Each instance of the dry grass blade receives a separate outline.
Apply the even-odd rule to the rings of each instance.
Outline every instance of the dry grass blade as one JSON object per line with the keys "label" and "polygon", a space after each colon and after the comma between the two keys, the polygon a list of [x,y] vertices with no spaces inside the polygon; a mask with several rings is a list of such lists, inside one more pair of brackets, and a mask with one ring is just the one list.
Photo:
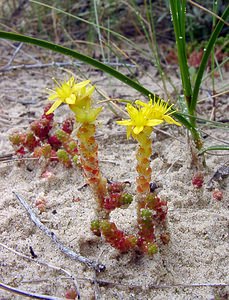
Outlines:
{"label": "dry grass blade", "polygon": [[188,0],[189,3],[208,13],[215,17],[216,18],[224,23],[225,25],[229,26],[229,23],[224,20],[216,14],[208,9],[197,3],[191,0]]}
{"label": "dry grass blade", "polygon": [[[229,90],[225,90],[227,91],[223,91],[213,95],[211,95],[211,98],[216,98],[220,96],[229,94]],[[200,103],[209,99],[209,97],[205,97],[205,98],[199,100],[198,103]]]}

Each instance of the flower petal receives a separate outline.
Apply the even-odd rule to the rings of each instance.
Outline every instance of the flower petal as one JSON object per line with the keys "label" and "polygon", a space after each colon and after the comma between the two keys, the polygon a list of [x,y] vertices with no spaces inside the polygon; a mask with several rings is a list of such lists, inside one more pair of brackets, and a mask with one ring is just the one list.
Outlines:
{"label": "flower petal", "polygon": [[58,96],[56,92],[52,92],[54,93],[50,94],[50,97],[49,95],[48,100],[54,100],[58,98]]}
{"label": "flower petal", "polygon": [[68,104],[75,104],[76,100],[76,96],[73,94],[71,94],[71,96],[67,98],[66,98],[65,102]]}
{"label": "flower petal", "polygon": [[138,115],[138,111],[133,105],[129,104],[127,104],[127,108],[126,106],[127,111],[131,118],[132,119],[133,119]]}
{"label": "flower petal", "polygon": [[134,134],[138,135],[142,130],[143,132],[144,126],[135,126],[133,130]]}
{"label": "flower petal", "polygon": [[163,118],[168,124],[174,124],[178,126],[181,126],[181,124],[173,119],[173,118],[168,115],[164,115]]}
{"label": "flower petal", "polygon": [[80,89],[88,85],[91,81],[90,80],[86,80],[75,84],[74,87],[78,89]]}
{"label": "flower petal", "polygon": [[120,125],[130,126],[134,124],[132,122],[129,118],[129,120],[125,120],[117,121],[116,123]]}
{"label": "flower petal", "polygon": [[58,101],[55,101],[51,107],[46,113],[46,115],[53,113],[62,103],[62,101],[60,100],[56,100]]}
{"label": "flower petal", "polygon": [[130,136],[132,131],[132,126],[127,126],[127,138],[128,140]]}
{"label": "flower petal", "polygon": [[95,89],[95,86],[91,86],[91,87],[87,89],[87,96],[91,96]]}
{"label": "flower petal", "polygon": [[146,123],[146,126],[152,126],[153,127],[158,125],[164,122],[162,121],[164,120],[154,119],[150,119],[152,120],[148,120]]}

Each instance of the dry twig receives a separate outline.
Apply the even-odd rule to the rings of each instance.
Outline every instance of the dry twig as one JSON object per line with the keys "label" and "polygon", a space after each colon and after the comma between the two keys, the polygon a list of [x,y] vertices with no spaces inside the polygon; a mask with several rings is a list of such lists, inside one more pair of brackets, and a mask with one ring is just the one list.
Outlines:
{"label": "dry twig", "polygon": [[20,295],[24,297],[35,298],[33,299],[50,300],[64,300],[64,298],[54,297],[46,295],[37,294],[28,292],[23,290],[18,289],[8,285],[4,284],[0,282],[0,289],[3,289],[12,293],[14,293]]}
{"label": "dry twig", "polygon": [[17,47],[12,56],[6,65],[4,66],[5,68],[10,67],[16,56],[22,47],[23,45],[23,43],[20,43]]}
{"label": "dry twig", "polygon": [[[130,289],[144,290],[149,289],[163,289],[182,288],[194,288],[213,287],[228,287],[229,283],[216,283],[218,282],[212,283],[199,283],[175,284],[159,284],[161,285],[155,284],[150,284],[146,287],[141,285],[133,284],[126,282],[116,282],[103,279],[96,279],[97,284],[102,287],[109,287],[111,288],[117,286],[121,286],[126,287]],[[76,278],[80,281],[88,281],[93,284],[95,284],[95,279],[89,278],[78,278],[80,277]]]}
{"label": "dry twig", "polygon": [[80,299],[80,294],[78,284],[75,279],[70,273],[70,272],[60,267],[55,266],[43,261],[39,260],[34,260],[34,258],[32,258],[17,251],[5,245],[0,242],[0,246],[1,246],[11,252],[14,253],[19,256],[35,263],[38,265],[43,265],[58,271],[62,272],[68,276],[69,276],[70,279],[72,279],[76,290],[77,291],[78,299]]}
{"label": "dry twig", "polygon": [[75,252],[71,249],[65,246],[60,242],[55,234],[48,228],[43,224],[39,220],[36,215],[31,208],[23,198],[17,194],[18,193],[13,192],[16,197],[24,207],[29,215],[31,219],[40,230],[44,232],[47,236],[51,238],[51,240],[55,243],[59,250],[72,259],[73,259],[82,263],[89,267],[94,269],[98,272],[105,271],[105,265],[98,263]]}

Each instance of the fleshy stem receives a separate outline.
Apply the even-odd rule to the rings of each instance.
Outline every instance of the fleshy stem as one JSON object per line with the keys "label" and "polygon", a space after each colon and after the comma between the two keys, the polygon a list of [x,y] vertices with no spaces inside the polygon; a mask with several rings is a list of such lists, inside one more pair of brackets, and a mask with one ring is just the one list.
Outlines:
{"label": "fleshy stem", "polygon": [[120,125],[127,126],[127,139],[132,135],[132,137],[137,140],[139,145],[136,155],[137,164],[136,169],[138,175],[136,179],[137,193],[137,210],[138,232],[137,247],[139,251],[151,255],[155,254],[158,250],[158,246],[157,245],[160,241],[166,245],[169,241],[169,236],[166,229],[167,202],[161,200],[157,194],[152,192],[150,188],[151,174],[152,170],[150,166],[150,157],[152,153],[152,144],[150,137],[154,127],[164,122],[165,122],[179,126],[181,125],[173,119],[172,116],[171,106],[162,99],[156,103],[154,99],[150,98],[149,102],[145,103],[139,100],[135,100],[135,105],[128,104],[126,108],[131,119],[116,121]]}
{"label": "fleshy stem", "polygon": [[158,248],[155,242],[156,241],[155,234],[155,222],[153,216],[153,211],[147,207],[147,200],[150,195],[150,188],[151,174],[152,170],[150,166],[150,156],[152,153],[152,149],[150,136],[152,132],[152,127],[146,127],[139,135],[134,136],[138,142],[139,146],[136,154],[137,164],[136,168],[138,175],[136,179],[137,191],[137,210],[138,232],[138,240],[137,245],[140,251],[147,253],[151,255],[157,252]]}
{"label": "fleshy stem", "polygon": [[160,240],[163,244],[167,244],[169,241],[169,236],[166,229],[167,202],[160,199],[157,194],[150,191],[150,186],[151,176],[152,170],[150,166],[150,157],[152,153],[152,142],[150,138],[150,133],[151,135],[153,129],[149,127],[145,127],[143,131],[139,135],[134,136],[139,143],[139,147],[137,151],[136,157],[137,161],[137,165],[136,169],[138,173],[138,176],[136,180],[137,188],[137,201],[138,235],[138,239],[137,244],[138,248],[141,252],[146,253],[150,255],[157,253],[158,249],[157,243],[159,242],[158,237],[156,235],[156,229],[159,234]]}
{"label": "fleshy stem", "polygon": [[152,170],[150,167],[150,156],[152,153],[152,149],[150,136],[152,132],[152,128],[150,127],[146,127],[142,132],[134,137],[138,140],[139,145],[136,156],[137,162],[136,171],[137,169],[138,175],[138,176],[136,180],[137,186],[137,191],[139,196],[139,200],[144,199],[150,192],[150,186],[151,174]]}
{"label": "fleshy stem", "polygon": [[[97,219],[91,222],[91,229],[94,234],[98,236],[103,235],[106,241],[114,247],[122,252],[126,252],[135,247],[137,239],[131,235],[126,235],[123,231],[119,230],[115,224],[109,220],[110,216],[110,211],[125,204],[129,205],[133,198],[126,194],[122,194],[123,187],[110,184],[109,190],[108,187],[107,180],[102,176],[99,168],[98,157],[98,145],[94,137],[96,128],[95,124],[86,123],[82,123],[78,131],[77,136],[80,144],[79,148],[80,152],[81,164],[89,184],[94,193],[97,204],[96,217]],[[117,189],[118,193],[115,190]]]}
{"label": "fleshy stem", "polygon": [[97,217],[100,219],[108,219],[108,213],[103,208],[103,200],[108,193],[107,188],[107,180],[102,176],[99,168],[98,157],[98,145],[94,137],[95,133],[95,128],[96,130],[95,124],[82,123],[77,133],[77,136],[79,140],[80,155],[82,167],[89,184],[92,189],[97,200]]}

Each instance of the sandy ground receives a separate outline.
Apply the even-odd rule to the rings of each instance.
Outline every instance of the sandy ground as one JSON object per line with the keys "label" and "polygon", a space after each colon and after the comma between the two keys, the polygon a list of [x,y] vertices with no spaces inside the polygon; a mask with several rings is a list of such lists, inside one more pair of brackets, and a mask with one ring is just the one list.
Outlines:
{"label": "sandy ground", "polygon": [[[86,182],[80,170],[74,169],[67,169],[60,165],[45,167],[44,163],[35,161],[16,162],[11,160],[0,162],[0,231],[1,235],[0,256],[0,281],[17,288],[40,294],[45,294],[63,298],[67,289],[73,286],[73,280],[63,272],[55,270],[46,265],[37,264],[36,260],[67,270],[78,282],[82,299],[137,299],[141,300],[152,299],[156,300],[171,299],[228,299],[229,291],[228,287],[212,287],[211,284],[229,284],[229,271],[228,231],[229,227],[227,178],[214,185],[223,192],[223,200],[218,202],[213,199],[212,192],[206,189],[206,184],[217,169],[227,162],[227,156],[206,155],[205,185],[199,191],[192,186],[191,181],[193,172],[190,168],[190,158],[185,129],[161,127],[166,133],[154,132],[152,168],[152,180],[158,183],[160,196],[168,201],[168,225],[171,236],[171,240],[168,246],[164,246],[153,258],[139,256],[134,253],[121,254],[90,232],[90,222],[94,216],[94,203],[91,191],[88,186],[79,190]],[[17,129],[26,130],[31,121],[39,117],[42,112],[42,108],[46,103],[45,87],[52,86],[52,75],[60,79],[64,71],[57,68],[35,68],[26,70],[13,70],[0,74],[0,156],[14,152],[7,138],[11,132]],[[131,191],[135,194],[135,157],[136,143],[132,140],[126,140],[125,128],[116,125],[113,113],[105,106],[97,130],[97,140],[99,144],[100,165],[104,176],[111,180],[125,181],[131,181]],[[66,256],[58,250],[51,240],[32,223],[25,210],[14,195],[13,191],[22,196],[36,212],[40,220],[57,235],[63,243],[82,255],[105,264],[107,270],[99,274]],[[92,70],[89,76],[97,87],[104,90],[109,96],[132,98],[138,97],[131,89]],[[135,200],[127,210],[118,209],[112,213],[112,217],[119,226],[127,231],[131,231],[136,224]],[[220,128],[203,128],[210,136],[205,138],[205,145],[218,144],[211,136],[225,140],[228,133]],[[34,203],[37,198],[45,198],[47,202],[47,211],[39,215]],[[226,119],[226,97],[221,97],[216,118]],[[3,42],[0,46],[3,66],[13,53]],[[25,298],[0,289],[0,300],[21,299]],[[156,79],[153,84],[146,78],[140,78],[144,84],[159,93],[161,83]],[[65,106],[57,111],[58,121],[62,120],[69,114]],[[30,257],[30,261],[6,249],[3,245]],[[43,178],[42,173],[46,170],[54,174],[49,178]],[[211,103],[207,101],[203,105],[209,117],[209,107]],[[31,259],[30,246],[38,257]],[[101,283],[95,284],[91,283],[96,278]],[[179,80],[174,76],[174,83],[178,84]],[[155,288],[156,285],[165,287]],[[153,68],[151,74],[155,74]]]}

